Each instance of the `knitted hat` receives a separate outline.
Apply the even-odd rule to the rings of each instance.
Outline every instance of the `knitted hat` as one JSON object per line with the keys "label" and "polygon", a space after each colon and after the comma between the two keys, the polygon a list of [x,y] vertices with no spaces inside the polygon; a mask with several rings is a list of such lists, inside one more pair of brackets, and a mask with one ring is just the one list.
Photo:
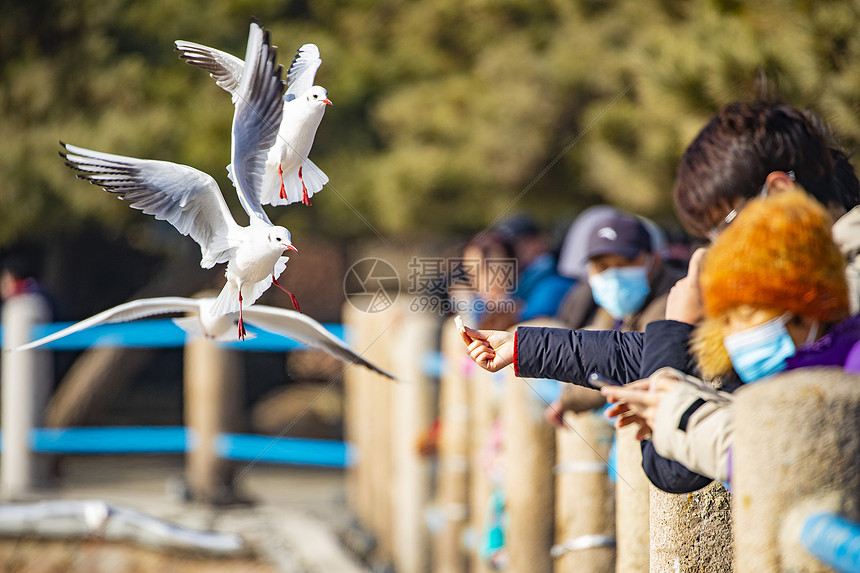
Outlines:
{"label": "knitted hat", "polygon": [[847,316],[849,307],[843,257],[833,241],[831,231],[832,219],[818,203],[804,192],[792,190],[749,201],[731,225],[723,231],[705,256],[700,282],[706,320],[697,333],[693,348],[705,378],[721,374],[730,370],[730,363],[722,343],[721,325],[718,320],[730,309],[743,305],[789,313],[826,322],[838,320]]}

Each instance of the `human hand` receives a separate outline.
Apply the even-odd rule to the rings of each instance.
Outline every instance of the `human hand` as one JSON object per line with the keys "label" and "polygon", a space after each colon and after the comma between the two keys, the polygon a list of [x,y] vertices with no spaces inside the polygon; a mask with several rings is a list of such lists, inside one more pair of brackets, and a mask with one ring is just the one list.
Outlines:
{"label": "human hand", "polygon": [[514,333],[506,331],[488,330],[477,330],[464,326],[460,331],[461,336],[468,349],[470,357],[480,366],[490,372],[495,372],[513,363],[513,347]]}
{"label": "human hand", "polygon": [[677,282],[670,291],[666,303],[666,319],[692,324],[697,324],[704,316],[699,279],[700,275],[702,262],[707,251],[707,248],[699,248],[693,254],[690,259],[687,276]]}
{"label": "human hand", "polygon": [[665,373],[658,373],[647,379],[642,380],[623,386],[606,386],[600,390],[613,405],[605,412],[608,417],[617,417],[615,424],[618,428],[634,424],[639,426],[636,436],[638,441],[649,435],[655,424],[656,414],[660,404],[665,395],[673,389],[679,381],[678,377]]}
{"label": "human hand", "polygon": [[545,418],[549,423],[551,425],[556,428],[563,428],[565,424],[563,419],[564,413],[561,400],[555,400],[545,409],[544,414]]}
{"label": "human hand", "polygon": [[635,424],[638,428],[635,437],[638,442],[651,436],[652,429],[648,422],[643,417],[638,414],[627,404],[623,402],[616,402],[605,411],[605,415],[610,418],[615,418],[614,424],[616,428],[620,428]]}

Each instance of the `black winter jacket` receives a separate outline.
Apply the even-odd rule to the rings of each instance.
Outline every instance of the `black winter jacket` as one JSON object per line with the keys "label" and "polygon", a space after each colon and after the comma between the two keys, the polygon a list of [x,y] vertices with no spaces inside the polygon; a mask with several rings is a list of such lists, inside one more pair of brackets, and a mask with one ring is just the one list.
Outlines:
{"label": "black winter jacket", "polygon": [[[586,376],[595,371],[625,384],[649,376],[661,367],[668,366],[693,374],[689,350],[689,339],[694,327],[684,323],[664,320],[650,323],[644,332],[595,331],[532,327],[517,327],[515,366],[517,376],[527,377],[550,378],[589,387]],[[689,470],[678,462],[660,456],[648,439],[641,442],[644,470],[650,481],[659,488],[670,493],[686,493],[698,490],[712,483],[712,479]]]}
{"label": "black winter jacket", "polygon": [[[692,362],[689,343],[694,327],[688,324],[675,321],[665,320],[650,323],[646,328],[643,344],[641,378],[646,378],[661,368],[668,366],[693,375],[698,374]],[[714,480],[709,477],[693,472],[677,461],[665,458],[657,453],[651,440],[641,440],[642,467],[650,481],[661,490],[671,493],[690,493],[708,485]],[[723,382],[722,390],[732,392],[741,385],[740,380]]]}
{"label": "black winter jacket", "polygon": [[517,376],[554,379],[587,387],[593,387],[586,381],[590,372],[596,372],[625,384],[639,379],[643,340],[643,333],[637,331],[627,332],[611,331],[571,330],[562,328],[530,327],[517,327],[514,366]]}

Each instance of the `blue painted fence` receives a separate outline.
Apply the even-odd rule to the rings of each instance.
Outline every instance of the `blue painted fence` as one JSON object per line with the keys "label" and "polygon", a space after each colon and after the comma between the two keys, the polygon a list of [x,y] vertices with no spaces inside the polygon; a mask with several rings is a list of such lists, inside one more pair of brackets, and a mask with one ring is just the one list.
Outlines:
{"label": "blue painted fence", "polygon": [[837,514],[829,513],[817,513],[808,517],[804,524],[801,534],[801,540],[804,548],[817,558],[841,573],[860,573],[860,524],[852,522]]}
{"label": "blue painted fence", "polygon": [[[101,427],[95,428],[33,429],[31,436],[31,448],[36,452],[58,454],[183,454],[193,447],[193,435],[186,427]],[[227,459],[283,464],[346,468],[352,458],[349,445],[338,441],[271,437],[267,436],[222,434],[216,445],[218,455]],[[47,344],[45,348],[57,351],[86,349],[92,347],[116,346],[145,348],[174,348],[186,345],[186,333],[167,318],[101,325],[68,336]],[[303,344],[285,337],[249,326],[247,330],[255,334],[256,338],[222,344],[226,347],[244,351],[281,352],[304,348]],[[59,322],[33,327],[33,339],[41,338],[70,326],[74,322]],[[324,324],[325,328],[343,340],[347,330],[340,324]]]}
{"label": "blue painted fence", "polygon": [[[190,429],[179,426],[162,427],[131,427],[43,428],[34,429],[31,434],[31,447],[33,451],[48,454],[184,454],[194,447],[194,435]],[[233,460],[306,466],[341,468],[348,467],[354,458],[352,447],[340,441],[330,440],[305,439],[242,434],[221,434],[216,441],[216,451],[220,457]]]}
{"label": "blue painted fence", "polygon": [[[186,344],[186,333],[168,319],[153,319],[142,321],[100,325],[68,336],[45,345],[45,347],[56,351],[69,350],[80,350],[93,347],[116,346],[146,348],[172,348],[181,347]],[[275,352],[288,351],[304,347],[301,343],[285,337],[247,325],[247,331],[256,334],[255,338],[227,343],[223,346],[248,351]],[[34,340],[53,333],[72,325],[75,322],[57,322],[34,327],[32,336]],[[341,324],[323,324],[325,328],[341,339],[347,336],[346,328]],[[0,340],[2,340],[2,328],[0,328]]]}

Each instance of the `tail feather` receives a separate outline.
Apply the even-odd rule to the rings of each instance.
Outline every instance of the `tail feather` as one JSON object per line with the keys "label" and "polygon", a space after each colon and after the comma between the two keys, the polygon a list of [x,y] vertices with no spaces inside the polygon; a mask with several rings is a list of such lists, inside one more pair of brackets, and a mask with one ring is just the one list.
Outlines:
{"label": "tail feather", "polygon": [[212,316],[219,316],[239,311],[239,291],[231,281],[227,281],[219,295],[211,307],[210,312]]}
{"label": "tail feather", "polygon": [[[232,329],[219,335],[212,337],[204,331],[198,318],[195,316],[193,317],[174,318],[173,322],[188,334],[203,338],[209,338],[215,342],[234,342],[236,339],[235,329]],[[246,340],[254,338],[255,334],[248,332],[245,338]]]}
{"label": "tail feather", "polygon": [[281,179],[278,169],[279,163],[267,163],[263,186],[262,202],[273,206],[289,204],[302,201],[303,196],[302,183],[303,178],[309,198],[321,190],[330,180],[323,171],[308,159],[304,160],[302,168],[302,179],[298,177],[298,169],[283,173],[284,188],[287,198],[283,199],[280,195]]}
{"label": "tail feather", "polygon": [[285,201],[280,198],[280,194],[281,180],[279,172],[279,167],[280,163],[279,158],[272,159],[271,157],[267,160],[263,179],[260,200],[263,205],[277,205],[286,204],[290,201]]}

